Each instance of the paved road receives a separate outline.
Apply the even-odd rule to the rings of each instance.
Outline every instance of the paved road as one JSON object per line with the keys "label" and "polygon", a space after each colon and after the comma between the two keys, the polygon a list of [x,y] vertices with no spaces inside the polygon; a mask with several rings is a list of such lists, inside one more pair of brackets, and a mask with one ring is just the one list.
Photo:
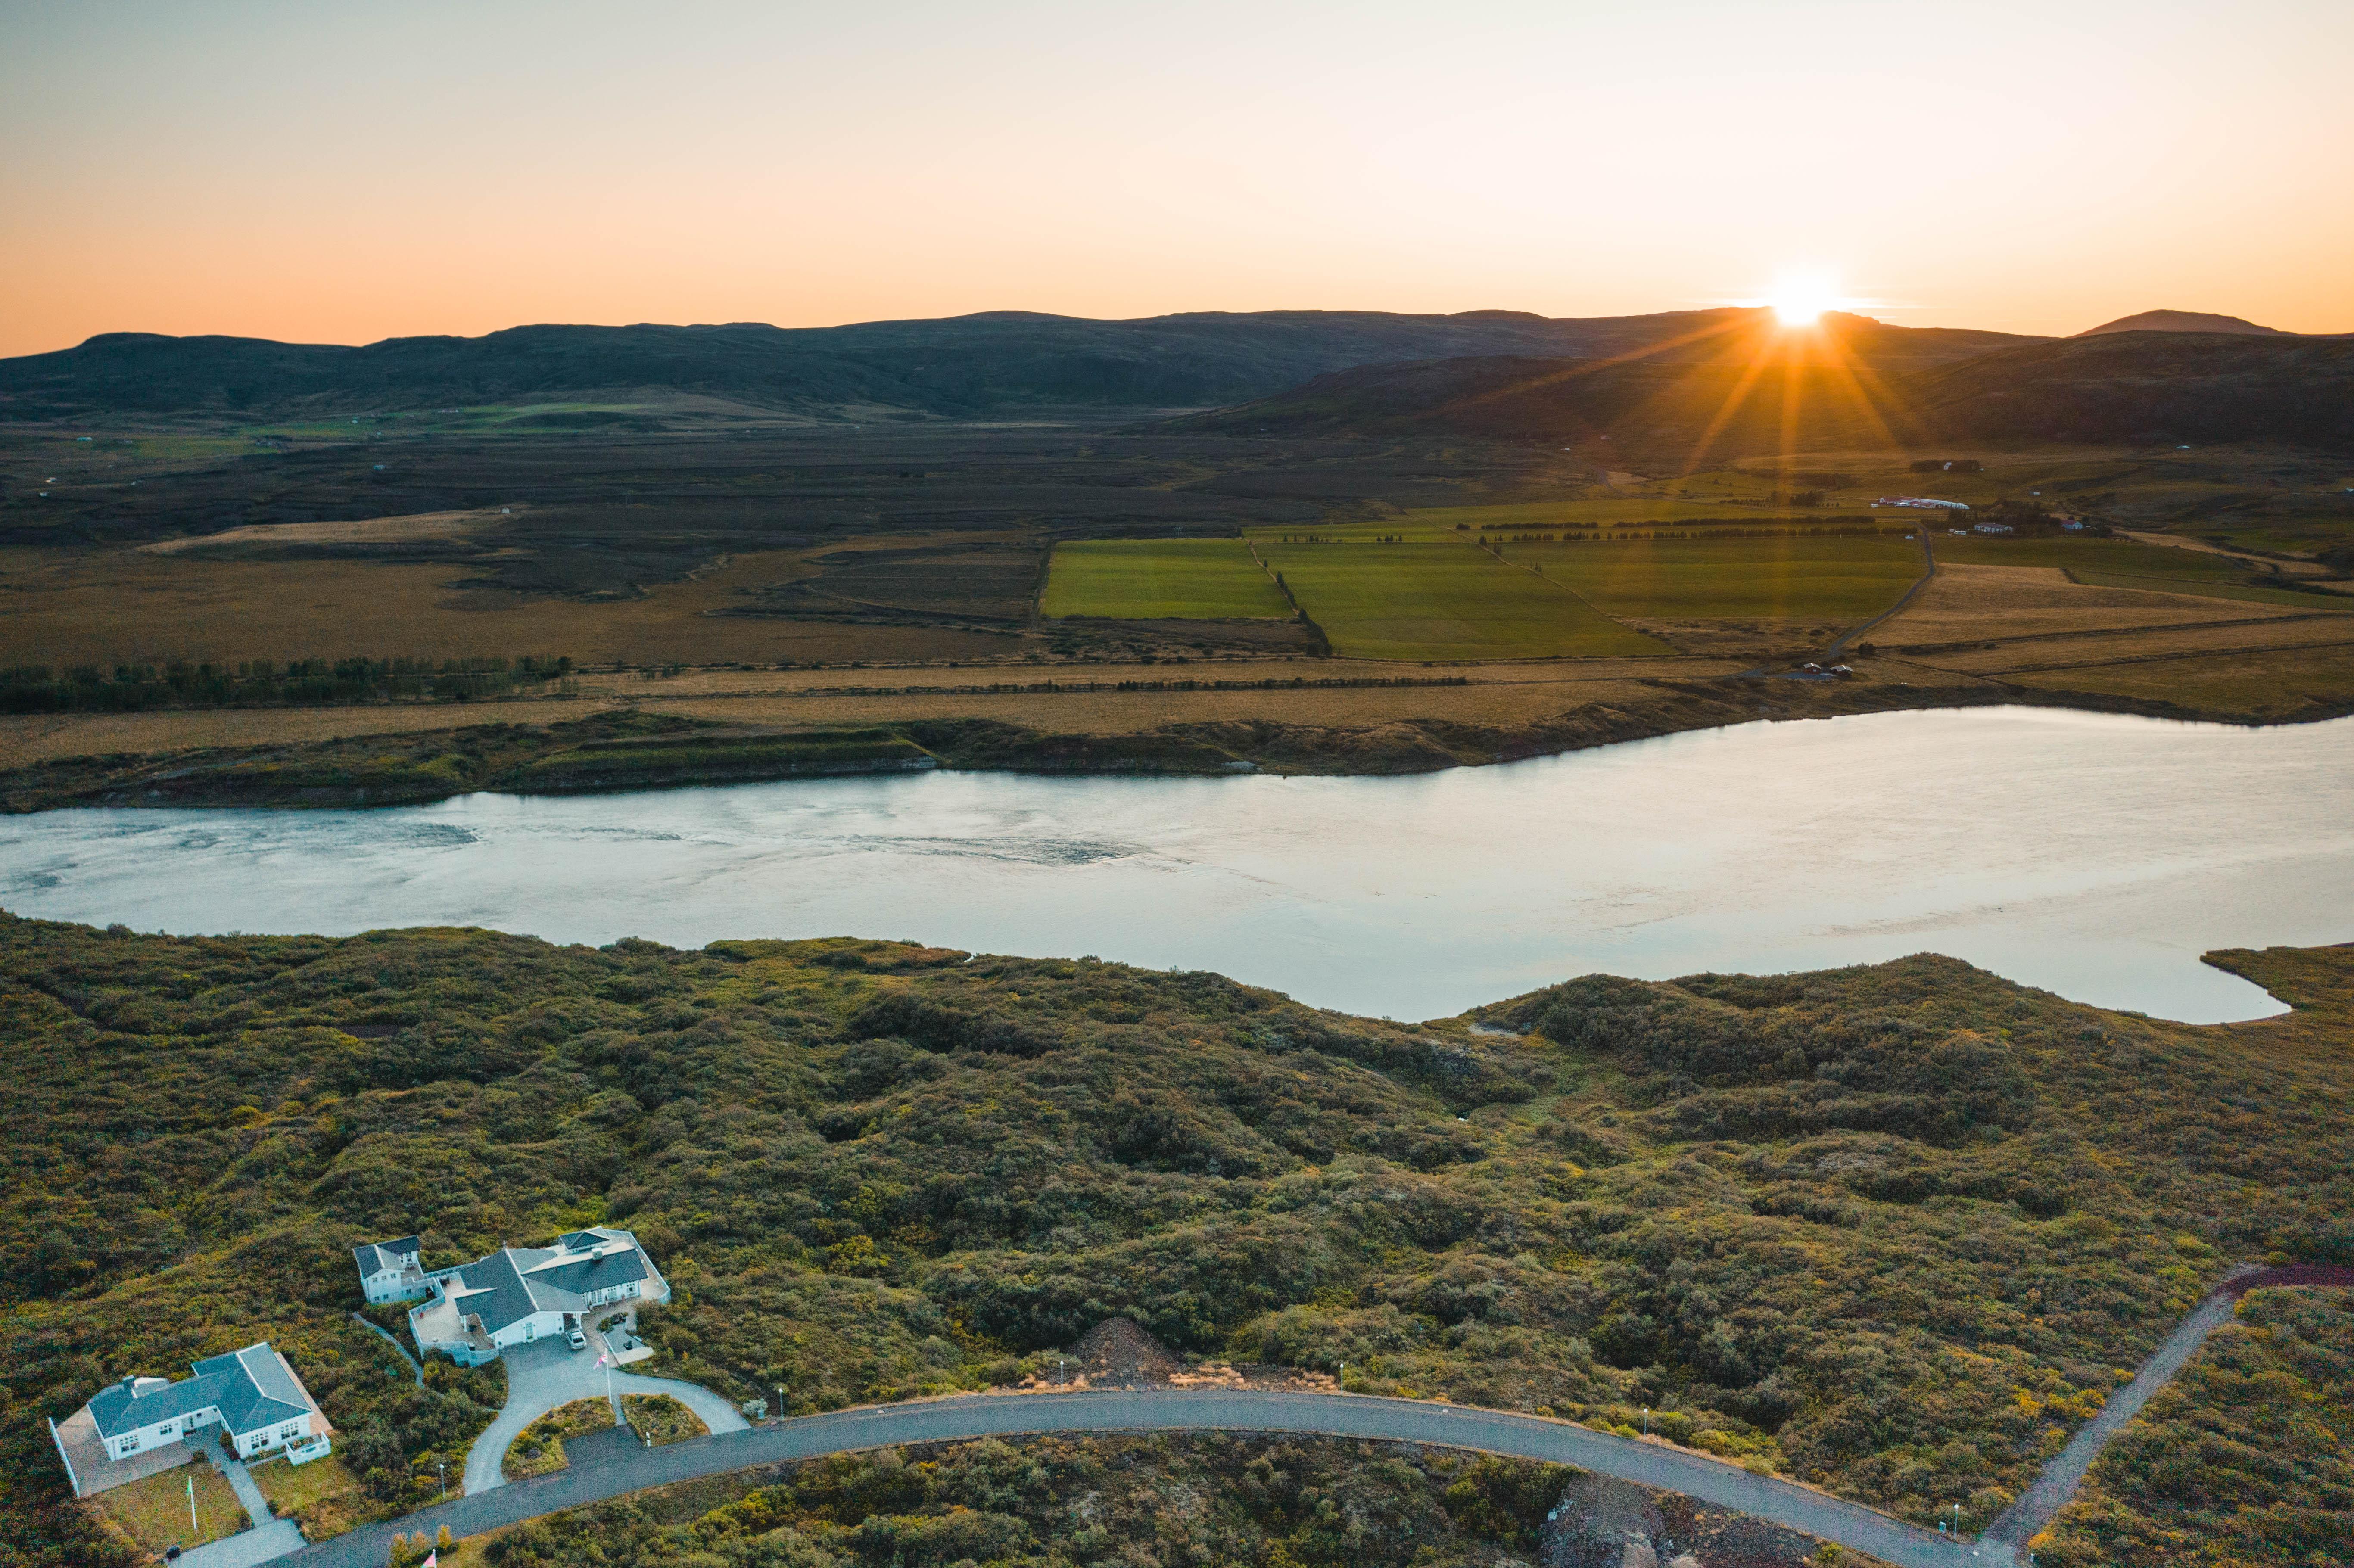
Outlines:
{"label": "paved road", "polygon": [[[508,1486],[501,1467],[508,1446],[534,1420],[574,1400],[605,1398],[609,1390],[606,1372],[595,1366],[603,1341],[592,1337],[588,1351],[572,1351],[562,1339],[549,1339],[510,1347],[502,1357],[507,1371],[508,1394],[499,1415],[470,1449],[463,1472],[462,1491],[469,1496]],[[695,1384],[615,1371],[610,1379],[611,1393],[667,1393],[688,1404],[714,1434],[741,1431],[748,1424],[727,1400]]]}
{"label": "paved road", "polygon": [[978,1396],[836,1412],[621,1455],[612,1462],[493,1489],[307,1547],[288,1568],[382,1568],[394,1533],[450,1528],[461,1537],[647,1488],[739,1469],[885,1446],[1047,1433],[1210,1429],[1300,1433],[1426,1444],[1557,1462],[1678,1492],[1805,1531],[1907,1568],[2011,1568],[2009,1549],[1951,1541],[1857,1504],[1680,1450],[1599,1433],[1564,1422],[1415,1401],[1268,1391],[1157,1390]]}
{"label": "paved road", "polygon": [[1433,1445],[1555,1462],[1680,1493],[1815,1535],[1906,1568],[2012,1568],[2025,1558],[2020,1547],[2063,1508],[2101,1449],[2231,1314],[2238,1295],[2263,1286],[2354,1286],[2354,1268],[2300,1266],[2238,1268],[2148,1357],[2137,1375],[1977,1542],[1946,1538],[1851,1502],[1676,1449],[1598,1433],[1566,1423],[1418,1401],[1264,1391],[1176,1390],[978,1396],[834,1412],[651,1449],[619,1449],[617,1458],[475,1494],[302,1549],[287,1568],[382,1568],[393,1535],[448,1527],[462,1537],[649,1488],[737,1470],[886,1446],[1060,1432],[1220,1430],[1297,1433]]}

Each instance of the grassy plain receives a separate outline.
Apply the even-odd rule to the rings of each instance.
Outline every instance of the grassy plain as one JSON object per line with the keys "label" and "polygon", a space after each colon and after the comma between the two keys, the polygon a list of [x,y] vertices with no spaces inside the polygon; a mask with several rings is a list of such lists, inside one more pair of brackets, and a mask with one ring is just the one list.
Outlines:
{"label": "grassy plain", "polygon": [[37,548],[0,550],[0,664],[100,665],[126,661],[292,659],[356,656],[504,656],[544,652],[597,663],[823,662],[1004,657],[1017,646],[1006,635],[946,627],[779,619],[738,614],[761,589],[808,573],[798,552],[737,556],[689,580],[651,585],[639,597],[603,601],[532,595],[472,585],[464,566],[355,560],[223,560],[122,550],[73,552]]}
{"label": "grassy plain", "polygon": [[1204,540],[1099,540],[1066,543],[1055,546],[1039,611],[1049,618],[1092,617],[1136,620],[1242,618],[1283,619],[1292,609],[1241,539]]}
{"label": "grassy plain", "polygon": [[[228,1481],[208,1463],[199,1459],[101,1493],[87,1504],[146,1551],[159,1556],[171,1547],[191,1548],[249,1529],[249,1520]],[[195,1499],[194,1528],[188,1493],[192,1481]]]}
{"label": "grassy plain", "polygon": [[1341,654],[1371,659],[1436,660],[1628,656],[1671,652],[1670,646],[1612,621],[1564,587],[1504,563],[1468,544],[1288,545],[1267,543],[1258,548]]}
{"label": "grassy plain", "polygon": [[1511,562],[1540,566],[1548,577],[1566,584],[1607,615],[1661,620],[1733,618],[1821,623],[1861,621],[1891,607],[1926,570],[1919,546],[1896,537],[1808,537],[1795,535],[1783,537],[1502,546],[1502,555]]}

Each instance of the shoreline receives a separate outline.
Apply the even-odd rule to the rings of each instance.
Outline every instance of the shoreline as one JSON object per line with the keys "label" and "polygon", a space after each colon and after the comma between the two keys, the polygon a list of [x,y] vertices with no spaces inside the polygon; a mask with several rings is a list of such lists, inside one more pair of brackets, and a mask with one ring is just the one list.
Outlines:
{"label": "shoreline", "polygon": [[[1426,713],[1352,725],[1289,723],[1268,718],[1210,719],[1119,731],[1035,727],[976,715],[894,719],[881,715],[843,726],[742,725],[625,705],[556,721],[495,719],[429,729],[260,744],[69,754],[0,770],[0,814],[79,808],[361,809],[425,804],[477,793],[531,795],[630,792],[909,771],[1017,772],[1062,777],[1403,776],[1534,758],[1749,723],[2009,705],[2264,728],[2323,722],[2354,714],[2354,703],[2322,705],[2289,716],[2254,716],[2106,694],[2068,692],[1996,682],[1930,685],[1882,680],[1811,681],[1773,675],[1679,679],[1641,674],[1605,700],[1512,724],[1481,724]],[[228,710],[243,714],[361,713],[345,709]]]}

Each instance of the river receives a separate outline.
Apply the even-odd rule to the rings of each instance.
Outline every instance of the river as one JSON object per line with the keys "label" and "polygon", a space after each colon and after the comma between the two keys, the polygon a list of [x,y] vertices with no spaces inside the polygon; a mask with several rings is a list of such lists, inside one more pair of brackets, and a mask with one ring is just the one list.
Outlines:
{"label": "river", "polygon": [[1218,970],[1328,1007],[1410,1020],[1439,1016],[1593,969],[1658,979],[1702,969],[1789,971],[1937,950],[2077,1000],[2201,1022],[2279,1012],[2261,990],[2196,961],[2206,948],[2354,939],[2354,720],[2258,730],[2027,708],[1996,708],[1739,726],[1493,767],[1400,778],[1085,779],[949,772],[578,797],[472,796],[424,807],[373,810],[62,810],[0,820],[0,903],[16,913],[180,932],[346,932],[419,924],[466,924],[597,944],[631,934],[684,947],[728,937],[863,934],[1010,954],[1076,956]]}

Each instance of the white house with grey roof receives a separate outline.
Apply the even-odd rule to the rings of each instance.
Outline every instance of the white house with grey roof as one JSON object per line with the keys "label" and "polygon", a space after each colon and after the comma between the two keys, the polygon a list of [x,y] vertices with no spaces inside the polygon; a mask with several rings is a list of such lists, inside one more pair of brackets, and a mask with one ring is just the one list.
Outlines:
{"label": "white house with grey roof", "polygon": [[[332,1429],[313,1396],[282,1356],[266,1341],[193,1363],[191,1378],[175,1382],[154,1377],[126,1377],[101,1391],[66,1425],[70,1430],[85,1417],[107,1460],[118,1460],[195,1437],[210,1425],[225,1428],[238,1455],[244,1459],[282,1449],[299,1464],[329,1452]],[[75,1475],[77,1491],[83,1490],[83,1477]]]}
{"label": "white house with grey roof", "polygon": [[430,1294],[430,1287],[420,1267],[420,1238],[414,1235],[387,1241],[363,1245],[354,1249],[366,1299],[372,1304],[416,1299]]}
{"label": "white house with grey roof", "polygon": [[600,1306],[669,1301],[670,1286],[630,1231],[600,1226],[564,1234],[549,1248],[504,1248],[472,1263],[426,1276],[433,1298],[409,1312],[410,1329],[420,1351],[447,1353],[462,1365],[478,1365],[495,1359],[510,1346],[566,1333]]}

